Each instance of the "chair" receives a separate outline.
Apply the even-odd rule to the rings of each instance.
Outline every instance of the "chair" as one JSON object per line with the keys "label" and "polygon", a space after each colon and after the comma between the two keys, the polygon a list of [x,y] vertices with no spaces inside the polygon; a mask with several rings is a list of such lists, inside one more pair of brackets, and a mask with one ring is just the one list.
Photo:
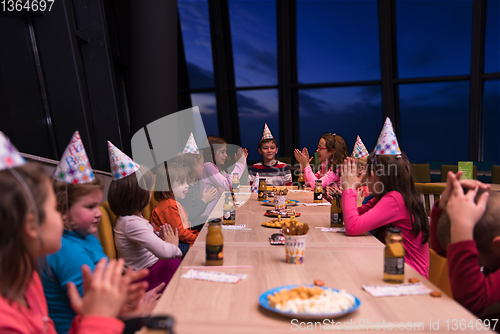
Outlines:
{"label": "chair", "polygon": [[496,184],[500,184],[500,166],[492,166],[492,176],[491,183]]}
{"label": "chair", "polygon": [[116,216],[111,210],[107,201],[100,205],[100,209],[102,213],[101,221],[98,226],[99,239],[105,253],[109,259],[117,259],[117,252],[115,247],[113,227],[116,221]]}
{"label": "chair", "polygon": [[430,183],[431,181],[431,176],[430,165],[428,164],[410,164],[411,170],[415,178],[415,182],[422,183]]}
{"label": "chair", "polygon": [[[458,165],[441,165],[441,182],[446,182],[447,180],[447,175],[449,171],[453,171],[451,172],[456,173],[458,172]],[[476,165],[473,165],[473,179],[476,179],[477,181],[477,169]]]}
{"label": "chair", "polygon": [[420,195],[425,207],[428,216],[430,216],[431,211],[434,204],[440,197],[441,193],[445,190],[445,185],[440,185],[429,183],[415,183],[416,190]]}
{"label": "chair", "polygon": [[429,280],[451,298],[453,298],[450,281],[449,280],[448,270],[447,259],[438,255],[433,249],[430,249],[430,256],[429,263],[430,261],[429,274]]}
{"label": "chair", "polygon": [[292,157],[276,157],[276,160],[280,161],[288,165],[291,165],[292,163]]}

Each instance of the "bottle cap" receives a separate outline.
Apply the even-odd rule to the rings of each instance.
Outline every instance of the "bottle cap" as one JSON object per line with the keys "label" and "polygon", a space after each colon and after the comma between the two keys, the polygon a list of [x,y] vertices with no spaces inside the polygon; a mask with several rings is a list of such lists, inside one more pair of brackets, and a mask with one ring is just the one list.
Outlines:
{"label": "bottle cap", "polygon": [[387,230],[388,233],[400,233],[402,232],[401,229],[398,229],[394,227],[389,227]]}

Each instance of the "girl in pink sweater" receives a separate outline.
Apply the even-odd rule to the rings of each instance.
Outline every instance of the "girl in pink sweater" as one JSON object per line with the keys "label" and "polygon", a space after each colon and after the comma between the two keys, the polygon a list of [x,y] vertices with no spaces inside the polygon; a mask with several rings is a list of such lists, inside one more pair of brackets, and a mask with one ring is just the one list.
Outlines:
{"label": "girl in pink sweater", "polygon": [[232,190],[232,181],[234,173],[238,173],[240,179],[246,168],[246,160],[248,153],[246,149],[239,148],[235,156],[236,163],[230,175],[225,169],[225,162],[228,156],[227,153],[227,143],[221,138],[213,136],[208,136],[207,139],[209,147],[203,148],[203,153],[205,162],[201,182],[201,187],[202,191],[213,187],[219,191],[215,199],[208,204],[203,216],[208,217],[211,213],[223,192]]}
{"label": "girl in pink sweater", "polygon": [[318,157],[321,164],[320,171],[314,174],[309,164],[312,158],[309,158],[309,154],[307,148],[305,148],[301,151],[296,149],[294,154],[296,159],[299,163],[305,179],[305,184],[310,187],[314,187],[315,180],[319,179],[322,180],[322,186],[324,189],[331,184],[335,182],[340,184],[340,179],[337,173],[338,166],[343,163],[345,158],[349,156],[346,141],[340,136],[335,134],[327,133],[322,135],[317,147]]}
{"label": "girl in pink sweater", "polygon": [[342,199],[343,216],[347,235],[358,235],[376,229],[380,233],[389,225],[402,230],[403,244],[405,251],[405,262],[426,278],[428,278],[429,264],[429,224],[423,204],[414,186],[414,180],[407,157],[403,154],[395,155],[376,155],[368,157],[366,169],[366,183],[371,194],[375,196],[364,205],[358,208],[356,204],[357,189],[363,180],[365,173],[358,173],[355,160],[351,158],[345,159],[345,165],[341,167],[341,173],[343,186]]}
{"label": "girl in pink sweater", "polygon": [[[0,170],[0,177],[0,220],[0,333],[56,333],[53,322],[48,316],[48,309],[41,282],[36,270],[39,258],[58,251],[61,246],[63,227],[61,215],[56,208],[56,197],[48,178],[41,167],[29,164],[7,170]],[[74,318],[70,333],[121,333],[124,327],[123,323],[116,318],[124,308],[126,302],[137,302],[144,292],[144,288],[136,289],[129,283],[139,277],[129,272],[122,277],[123,260],[112,261],[106,266],[106,260],[100,260],[92,274],[87,266],[82,267],[83,280],[86,286],[85,297],[81,298],[74,284],[68,283],[68,296],[74,309],[78,315]],[[134,291],[138,294],[135,299],[128,294]]]}

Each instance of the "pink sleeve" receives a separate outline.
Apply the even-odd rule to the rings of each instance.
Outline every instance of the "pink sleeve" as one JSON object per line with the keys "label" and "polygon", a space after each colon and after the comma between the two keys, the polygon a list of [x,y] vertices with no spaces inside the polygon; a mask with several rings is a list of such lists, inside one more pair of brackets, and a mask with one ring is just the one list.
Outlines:
{"label": "pink sleeve", "polygon": [[482,312],[487,308],[500,300],[500,271],[497,271],[487,276],[480,272],[480,268],[478,262],[478,253],[475,241],[470,240],[449,244],[447,249],[448,261],[448,268],[450,281],[454,299],[470,311],[476,315]]}
{"label": "pink sleeve", "polygon": [[[318,173],[314,175],[310,166],[306,166],[304,170],[304,174],[305,182],[306,186],[314,187],[315,181],[315,180],[320,179],[317,177]],[[322,180],[322,187],[325,188],[332,183],[340,181],[340,180],[339,176],[331,171],[329,171],[319,180]]]}
{"label": "pink sleeve", "polygon": [[348,189],[343,191],[342,196],[342,204],[344,220],[347,235],[359,235],[363,233],[391,223],[398,220],[402,211],[401,204],[404,206],[404,202],[400,203],[393,195],[389,193],[385,195],[374,206],[374,202],[370,201],[358,210],[357,205],[357,189]]}

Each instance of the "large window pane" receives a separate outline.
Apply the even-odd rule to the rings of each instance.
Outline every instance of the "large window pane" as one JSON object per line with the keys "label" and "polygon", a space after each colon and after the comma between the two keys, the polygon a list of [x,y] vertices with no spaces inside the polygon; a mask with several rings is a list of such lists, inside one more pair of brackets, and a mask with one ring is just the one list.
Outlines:
{"label": "large window pane", "polygon": [[[280,146],[279,133],[278,104],[278,94],[277,90],[257,90],[255,91],[243,91],[237,92],[237,98],[242,147],[247,148],[249,153],[248,161],[259,161],[263,158],[258,152],[258,144],[263,135],[264,123],[267,123],[273,136]],[[278,156],[281,154],[278,151]]]}
{"label": "large window pane", "polygon": [[178,6],[184,46],[188,70],[190,88],[209,88],[214,87],[214,83],[213,66],[211,44],[209,19],[208,14],[208,5],[206,0],[178,0]]}
{"label": "large window pane", "polygon": [[365,86],[359,87],[331,88],[299,90],[299,99],[300,139],[300,149],[307,147],[311,156],[316,150],[321,135],[325,133],[335,133],[343,137],[348,145],[349,156],[351,153],[358,134],[369,151],[373,149],[383,124],[381,101],[381,91],[380,86]]}
{"label": "large window pane", "polygon": [[484,144],[483,149],[484,147],[483,159],[486,161],[495,161],[497,165],[500,161],[500,111],[500,80],[493,80],[484,82],[484,98],[483,96],[484,123],[483,127],[484,135],[483,140]]}
{"label": "large window pane", "polygon": [[485,40],[485,72],[500,72],[500,0],[487,0],[487,6]]}
{"label": "large window pane", "polygon": [[398,67],[399,77],[403,78],[414,77],[461,75],[470,73],[470,58],[472,26],[472,16],[473,0],[434,0],[430,1],[414,0],[397,0],[396,5]]}
{"label": "large window pane", "polygon": [[437,160],[468,161],[469,131],[469,82],[447,82],[445,83],[410,84],[399,86],[401,131],[401,137],[399,141],[401,149],[406,152],[410,160],[421,163],[431,160]]}
{"label": "large window pane", "polygon": [[277,37],[276,26],[276,4],[274,0],[265,0],[255,1],[229,0],[229,6],[232,44],[234,55],[234,65],[236,86],[277,85],[277,46],[276,41]]}
{"label": "large window pane", "polygon": [[298,78],[300,83],[351,81],[380,79],[379,37],[377,0],[337,0],[317,1],[297,0],[297,34]]}
{"label": "large window pane", "polygon": [[206,134],[208,136],[212,135],[217,136],[219,135],[218,121],[217,114],[217,107],[216,102],[215,93],[199,93],[195,94],[191,94],[192,104],[194,106],[198,106],[200,111]]}

